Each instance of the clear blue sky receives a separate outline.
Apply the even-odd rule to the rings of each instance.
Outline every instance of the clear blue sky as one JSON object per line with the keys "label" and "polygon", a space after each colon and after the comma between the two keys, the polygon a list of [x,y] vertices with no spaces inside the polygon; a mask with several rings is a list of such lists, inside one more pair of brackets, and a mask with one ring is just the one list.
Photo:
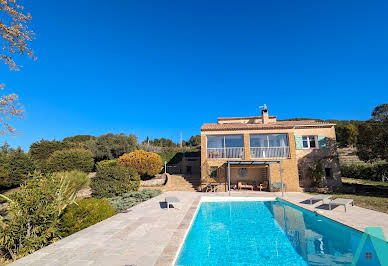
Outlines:
{"label": "clear blue sky", "polygon": [[32,46],[38,58],[36,62],[23,58],[17,58],[17,62],[25,67],[19,72],[10,72],[6,65],[0,65],[0,81],[8,86],[6,92],[17,92],[26,108],[28,117],[14,124],[23,133],[16,137],[0,137],[0,142],[6,140],[13,146],[19,145],[26,149],[32,142],[42,139],[59,139],[76,134],[135,133],[142,141],[147,135],[152,138],[166,137],[178,141],[181,130],[185,139],[200,132],[200,126],[206,122],[215,122],[217,117],[258,115],[261,104],[268,104],[270,114],[279,118],[308,117],[327,119],[368,119],[374,106],[388,101],[388,1],[291,1],[287,0],[267,1],[121,1],[80,0],[66,1],[39,0],[24,1],[25,10],[32,13],[32,27],[37,34]]}

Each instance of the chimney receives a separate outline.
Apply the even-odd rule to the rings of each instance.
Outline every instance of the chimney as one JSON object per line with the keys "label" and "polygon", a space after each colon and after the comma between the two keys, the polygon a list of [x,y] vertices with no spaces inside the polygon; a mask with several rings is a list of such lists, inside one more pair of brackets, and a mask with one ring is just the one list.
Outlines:
{"label": "chimney", "polygon": [[261,109],[262,123],[265,124],[269,123],[269,120],[268,109],[266,105],[265,103],[262,110]]}

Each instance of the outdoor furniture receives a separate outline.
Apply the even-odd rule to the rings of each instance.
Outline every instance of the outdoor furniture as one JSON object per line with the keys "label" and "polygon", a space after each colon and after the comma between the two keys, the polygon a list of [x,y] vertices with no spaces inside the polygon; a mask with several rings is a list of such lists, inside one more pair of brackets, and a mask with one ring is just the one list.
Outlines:
{"label": "outdoor furniture", "polygon": [[251,184],[246,183],[248,182],[238,182],[238,188],[239,190],[244,189],[251,189],[253,192],[253,185]]}
{"label": "outdoor furniture", "polygon": [[264,183],[260,183],[257,187],[261,192],[263,189],[267,189],[268,187],[268,182]]}
{"label": "outdoor furniture", "polygon": [[315,200],[319,202],[319,201],[323,201],[321,202],[324,203],[324,200],[329,199],[333,196],[330,195],[316,195],[314,196],[309,199],[311,205],[312,203],[312,201]]}
{"label": "outdoor furniture", "polygon": [[[282,190],[281,183],[282,182],[276,182],[271,184],[271,189],[272,191],[275,190],[281,191]],[[285,191],[286,184],[283,183],[283,187]]]}
{"label": "outdoor furniture", "polygon": [[205,192],[218,192],[218,186],[222,184],[219,183],[211,183],[207,184],[205,188]]}
{"label": "outdoor furniture", "polygon": [[346,213],[346,206],[350,204],[351,203],[353,207],[354,205],[354,201],[352,199],[348,199],[339,198],[332,200],[329,203],[329,210],[331,210],[331,206],[333,205],[337,205],[337,206],[341,205],[344,206],[345,211]]}
{"label": "outdoor furniture", "polygon": [[174,197],[167,197],[166,196],[165,201],[167,205],[167,210],[169,210],[169,206],[171,203],[174,207],[174,208],[181,209],[181,206],[178,208],[177,207],[176,205],[181,204],[180,200],[178,198]]}

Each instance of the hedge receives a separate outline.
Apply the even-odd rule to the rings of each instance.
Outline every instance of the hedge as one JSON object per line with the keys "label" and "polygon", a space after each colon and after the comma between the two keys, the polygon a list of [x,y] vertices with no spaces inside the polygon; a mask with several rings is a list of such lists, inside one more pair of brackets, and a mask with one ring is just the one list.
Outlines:
{"label": "hedge", "polygon": [[79,170],[85,172],[91,172],[94,166],[94,161],[92,153],[86,150],[82,149],[70,149],[68,150],[64,150],[56,151],[51,155],[47,161],[46,168],[46,172],[55,172],[66,171]]}
{"label": "hedge", "polygon": [[374,163],[369,163],[360,162],[356,163],[350,163],[342,164],[341,167],[341,172],[343,177],[361,179],[366,179],[376,181],[382,181],[383,177],[388,177],[388,163],[384,162]]}
{"label": "hedge", "polygon": [[91,183],[92,195],[97,198],[110,197],[118,196],[131,191],[137,191],[139,187],[140,183],[140,178],[137,172],[133,169],[126,168],[121,166],[116,165],[114,166],[106,166],[97,168],[96,177],[92,178]]}
{"label": "hedge", "polygon": [[162,168],[163,163],[161,158],[158,154],[151,152],[147,152],[142,150],[138,150],[133,152],[122,155],[118,160],[118,165],[119,165],[135,169],[141,176],[154,176],[160,172]]}
{"label": "hedge", "polygon": [[126,193],[121,196],[115,197],[109,199],[111,204],[116,210],[118,212],[122,212],[142,202],[159,195],[162,192],[159,190],[142,190],[144,191],[139,191]]}
{"label": "hedge", "polygon": [[113,207],[112,207],[107,199],[87,198],[89,199],[83,199],[76,202],[78,204],[73,204],[67,207],[61,217],[61,236],[67,236],[72,234],[97,223],[108,218],[112,216],[116,213]]}

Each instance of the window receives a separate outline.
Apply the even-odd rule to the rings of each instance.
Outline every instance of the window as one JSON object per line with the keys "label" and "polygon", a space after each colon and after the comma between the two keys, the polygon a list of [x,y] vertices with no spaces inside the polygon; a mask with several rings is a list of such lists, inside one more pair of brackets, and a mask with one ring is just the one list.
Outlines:
{"label": "window", "polygon": [[332,168],[325,168],[325,174],[326,178],[332,178]]}
{"label": "window", "polygon": [[207,136],[207,148],[227,148],[240,147],[244,147],[243,140],[243,136],[241,135],[216,135],[214,136]]}
{"label": "window", "polygon": [[250,137],[250,150],[251,158],[287,158],[290,156],[289,151],[288,134],[251,134]]}
{"label": "window", "polygon": [[303,144],[303,148],[306,149],[313,149],[318,148],[317,137],[318,136],[303,136],[302,138]]}
{"label": "window", "polygon": [[218,167],[216,166],[211,166],[210,168],[210,172],[209,176],[212,178],[217,178],[218,174]]}
{"label": "window", "polygon": [[212,159],[231,158],[243,158],[244,154],[244,146],[243,135],[212,135],[207,137],[207,157]]}
{"label": "window", "polygon": [[288,141],[287,134],[266,134],[268,135],[262,134],[254,134],[250,135],[250,147],[284,147],[288,146]]}

